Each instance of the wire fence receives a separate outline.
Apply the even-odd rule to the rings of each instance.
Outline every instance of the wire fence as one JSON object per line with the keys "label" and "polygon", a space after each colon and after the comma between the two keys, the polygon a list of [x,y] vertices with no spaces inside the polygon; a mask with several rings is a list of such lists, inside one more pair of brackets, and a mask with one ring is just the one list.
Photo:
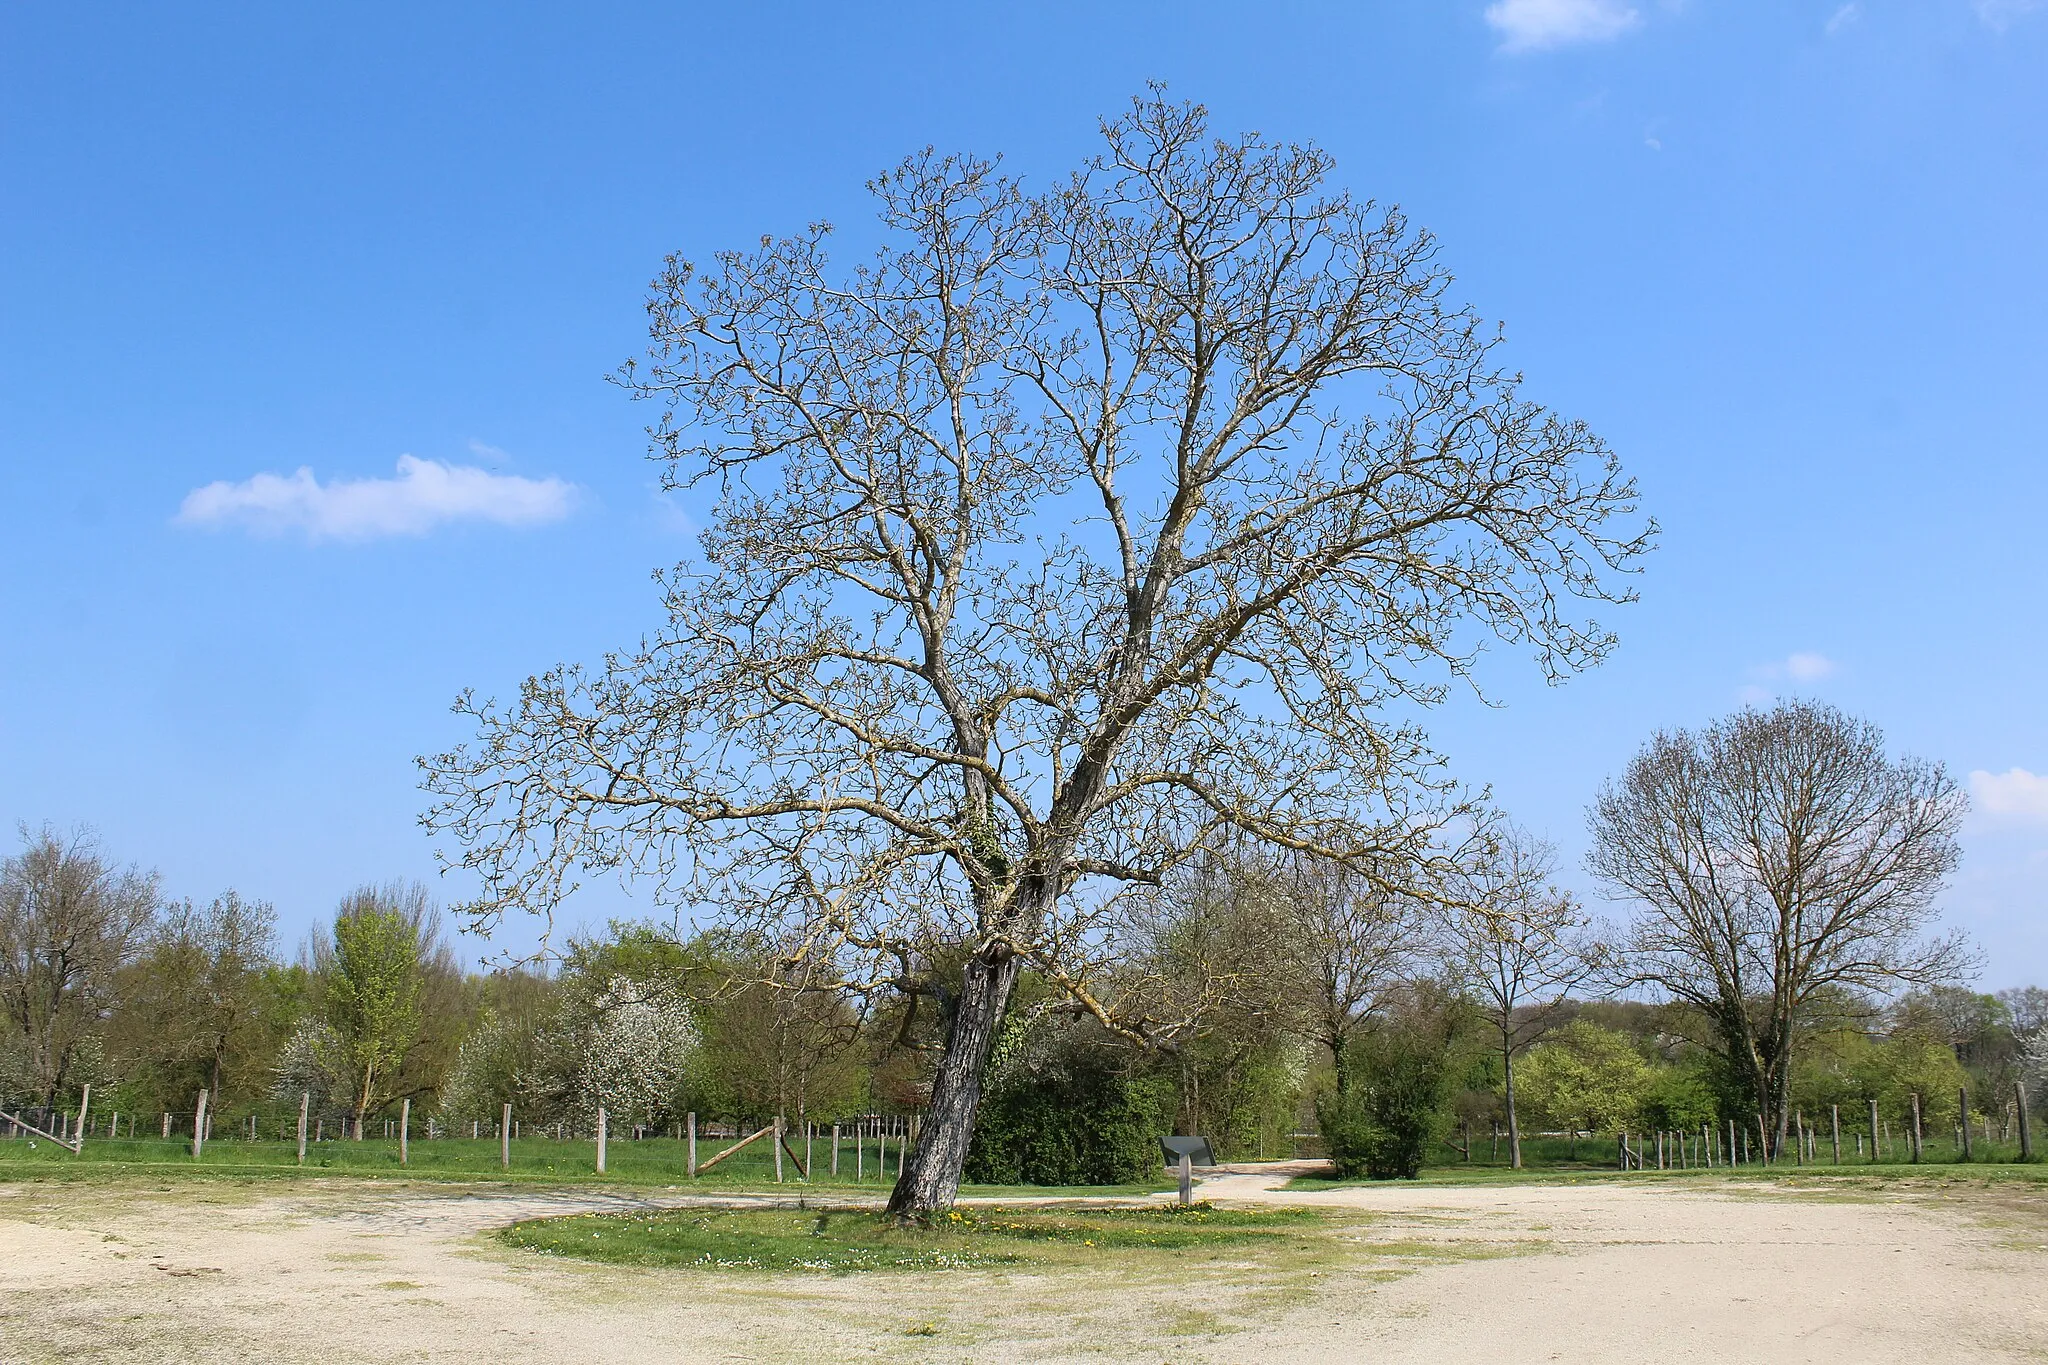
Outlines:
{"label": "wire fence", "polygon": [[835,1123],[719,1118],[699,1122],[693,1113],[668,1122],[612,1125],[601,1110],[595,1123],[525,1121],[501,1108],[499,1119],[452,1121],[441,1115],[369,1117],[358,1125],[351,1116],[323,1116],[295,1109],[215,1113],[201,1105],[186,1113],[90,1112],[31,1107],[6,1110],[0,1118],[0,1152],[36,1153],[41,1137],[54,1138],[63,1158],[150,1164],[172,1162],[224,1167],[306,1166],[329,1169],[447,1174],[570,1177],[585,1175],[668,1181],[713,1177],[722,1181],[826,1181],[854,1185],[894,1180],[919,1129],[919,1115],[872,1113],[850,1116]]}

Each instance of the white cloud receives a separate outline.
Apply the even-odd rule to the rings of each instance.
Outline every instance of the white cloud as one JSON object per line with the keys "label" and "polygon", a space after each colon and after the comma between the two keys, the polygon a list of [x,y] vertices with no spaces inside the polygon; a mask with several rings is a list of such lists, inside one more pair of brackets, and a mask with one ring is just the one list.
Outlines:
{"label": "white cloud", "polygon": [[1639,25],[1640,12],[1623,0],[1497,0],[1484,11],[1487,22],[1502,35],[1502,48],[1509,51],[1531,51],[1576,43],[1609,41]]}
{"label": "white cloud", "polygon": [[557,478],[533,479],[405,456],[398,458],[396,478],[318,481],[306,466],[288,477],[264,472],[239,483],[218,481],[192,491],[183,501],[176,522],[208,528],[239,526],[265,536],[301,532],[310,540],[357,540],[394,535],[419,535],[447,522],[484,521],[510,526],[531,526],[559,520],[572,511],[579,489]]}
{"label": "white cloud", "polygon": [[1783,666],[1785,674],[1795,682],[1811,682],[1823,679],[1833,674],[1837,669],[1837,665],[1825,656],[1816,652],[1795,652],[1786,659]]}
{"label": "white cloud", "polygon": [[1972,771],[1967,778],[1975,806],[1985,814],[2048,824],[2048,777],[2039,776],[2024,768],[2015,767],[2000,775],[1982,770]]}
{"label": "white cloud", "polygon": [[1857,22],[1861,16],[1860,4],[1853,1],[1836,9],[1825,25],[1825,33],[1831,37]]}
{"label": "white cloud", "polygon": [[2042,8],[2048,0],[1973,0],[1973,7],[1982,22],[1993,29],[2001,32],[2016,20]]}
{"label": "white cloud", "polygon": [[1746,672],[1751,681],[1739,690],[1738,697],[1744,705],[1763,705],[1782,695],[1788,685],[1794,686],[1815,683],[1834,675],[1838,670],[1838,664],[1823,654],[1813,651],[1797,651],[1782,659],[1750,667]]}
{"label": "white cloud", "polygon": [[1825,679],[1838,671],[1837,663],[1821,653],[1813,651],[1797,651],[1782,659],[1754,666],[1747,670],[1751,679],[1769,682],[1788,680],[1797,683],[1809,683]]}

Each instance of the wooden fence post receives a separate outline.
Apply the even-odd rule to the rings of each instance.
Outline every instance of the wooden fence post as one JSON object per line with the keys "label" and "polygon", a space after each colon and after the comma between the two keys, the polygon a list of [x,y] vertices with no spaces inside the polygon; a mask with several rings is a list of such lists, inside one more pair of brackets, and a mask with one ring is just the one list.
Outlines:
{"label": "wooden fence post", "polygon": [[773,1120],[773,1164],[776,1183],[784,1183],[782,1139],[784,1127],[784,1117],[778,1113]]}
{"label": "wooden fence post", "polygon": [[1185,1207],[1192,1205],[1192,1168],[1191,1153],[1184,1151],[1180,1153],[1178,1175],[1180,1204]]}
{"label": "wooden fence post", "polygon": [[2021,1161],[2029,1161],[2033,1160],[2033,1153],[2027,1093],[2023,1082],[2016,1082],[2014,1088]]}
{"label": "wooden fence post", "polygon": [[501,1116],[501,1168],[509,1172],[509,1165],[512,1125],[512,1105],[508,1102],[503,1104]]}
{"label": "wooden fence post", "polygon": [[810,1171],[814,1169],[814,1155],[813,1144],[815,1123],[805,1118],[805,1140],[804,1179],[807,1184],[811,1181]]}
{"label": "wooden fence post", "polygon": [[1922,1158],[1923,1140],[1920,1097],[1916,1091],[1911,1094],[1911,1116],[1912,1120],[1911,1143],[1911,1159],[1914,1164],[1919,1164]]}
{"label": "wooden fence post", "polygon": [[698,1169],[697,1152],[697,1115],[692,1111],[686,1115],[687,1137],[687,1171],[690,1178],[695,1178]]}
{"label": "wooden fence post", "polygon": [[856,1182],[864,1182],[864,1140],[866,1124],[866,1120],[856,1120],[855,1129],[856,1161]]}
{"label": "wooden fence post", "polygon": [[1962,1159],[1967,1162],[1973,1160],[1973,1149],[1968,1118],[1969,1112],[1969,1104],[1967,1088],[1959,1088],[1959,1127],[1962,1135],[1961,1142]]}
{"label": "wooden fence post", "polygon": [[1871,1148],[1871,1163],[1876,1164],[1881,1158],[1881,1149],[1879,1144],[1880,1126],[1877,1100],[1873,1098],[1868,1100],[1868,1118]]}
{"label": "wooden fence post", "polygon": [[601,1106],[597,1109],[596,1132],[596,1173],[605,1174],[607,1169],[608,1127],[608,1114],[605,1107]]}
{"label": "wooden fence post", "polygon": [[405,1097],[402,1101],[398,1132],[400,1162],[402,1167],[409,1164],[409,1127],[410,1099]]}
{"label": "wooden fence post", "polygon": [[1842,1153],[1839,1114],[1839,1104],[1831,1105],[1831,1123],[1833,1164],[1837,1165],[1841,1164]]}
{"label": "wooden fence post", "polygon": [[840,1171],[841,1123],[835,1122],[831,1126],[831,1143],[832,1147],[831,1164],[831,1173],[836,1177]]}
{"label": "wooden fence post", "polygon": [[208,1098],[208,1091],[202,1087],[198,1094],[195,1111],[195,1128],[192,1146],[192,1156],[196,1159],[200,1157],[203,1147],[205,1135]]}
{"label": "wooden fence post", "polygon": [[297,1164],[303,1166],[306,1158],[307,1146],[307,1128],[310,1097],[309,1091],[303,1091],[298,1113],[296,1132],[297,1150]]}

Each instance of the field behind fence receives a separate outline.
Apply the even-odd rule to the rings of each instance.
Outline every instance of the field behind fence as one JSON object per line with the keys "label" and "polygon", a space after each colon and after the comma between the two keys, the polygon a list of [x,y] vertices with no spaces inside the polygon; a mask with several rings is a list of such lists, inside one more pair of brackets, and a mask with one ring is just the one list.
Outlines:
{"label": "field behind fence", "polygon": [[[682,1122],[660,1130],[607,1131],[603,1173],[598,1172],[596,1134],[569,1126],[515,1123],[508,1143],[495,1123],[414,1122],[401,1143],[396,1119],[371,1119],[357,1141],[341,1119],[308,1120],[303,1167],[308,1172],[531,1180],[606,1180],[630,1184],[694,1183],[728,1187],[802,1183],[885,1190],[899,1171],[910,1121],[899,1116],[876,1116],[839,1125],[828,1125],[787,1124],[778,1154],[773,1129],[709,1120],[698,1128],[694,1150]],[[90,1114],[79,1151],[0,1117],[0,1170],[50,1165],[196,1168],[223,1174],[299,1171],[298,1116],[295,1112],[207,1116],[207,1136],[194,1154],[195,1114],[152,1115]],[[74,1114],[18,1114],[19,1119],[70,1140],[78,1133]]]}

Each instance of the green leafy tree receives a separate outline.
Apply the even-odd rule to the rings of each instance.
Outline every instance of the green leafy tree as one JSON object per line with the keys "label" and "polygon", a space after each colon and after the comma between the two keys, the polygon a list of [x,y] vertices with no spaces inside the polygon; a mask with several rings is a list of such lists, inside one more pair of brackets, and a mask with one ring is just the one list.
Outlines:
{"label": "green leafy tree", "polygon": [[359,1138],[365,1117],[399,1094],[402,1066],[423,1041],[431,934],[431,906],[422,887],[394,885],[362,888],[344,900],[333,925],[331,946],[321,967],[321,1015],[331,1037],[326,1043],[336,1075],[346,1080],[347,1103]]}
{"label": "green leafy tree", "polygon": [[204,1086],[218,1109],[231,1088],[252,1095],[259,1091],[279,1042],[272,1005],[276,913],[268,903],[246,900],[231,889],[202,907],[186,899],[163,908],[140,957],[122,974],[120,1000],[110,1023],[117,1053],[127,1062],[137,1102],[189,1103],[194,1089]]}
{"label": "green leafy tree", "polygon": [[1472,1058],[1461,1045],[1470,1014],[1460,1001],[1426,982],[1413,986],[1383,1022],[1370,1031],[1354,1037],[1338,1062],[1349,1082],[1318,1097],[1317,1116],[1333,1165],[1340,1176],[1363,1174],[1374,1179],[1414,1179],[1451,1121],[1449,1103],[1457,1082]]}
{"label": "green leafy tree", "polygon": [[1638,1117],[1645,1128],[1689,1132],[1716,1121],[1720,1112],[1713,1059],[1690,1052],[1674,1064],[1654,1067],[1641,1096]]}
{"label": "green leafy tree", "polygon": [[1530,1052],[1521,1069],[1522,1095],[1535,1110],[1572,1129],[1596,1132],[1625,1128],[1640,1121],[1642,1107],[1656,1076],[1652,1067],[1626,1035],[1577,1019]]}
{"label": "green leafy tree", "polygon": [[1937,1130],[1955,1123],[1958,1112],[1958,1092],[1971,1084],[1970,1074],[1956,1059],[1951,1041],[1943,1035],[1903,1029],[1886,1038],[1876,1038],[1844,1028],[1815,1036],[1795,1074],[1793,1093],[1796,1105],[1816,1117],[1834,1104],[1860,1112],[1869,1100],[1877,1100],[1882,1114],[1901,1123],[1910,1114],[1912,1095],[1920,1095],[1923,1122]]}

